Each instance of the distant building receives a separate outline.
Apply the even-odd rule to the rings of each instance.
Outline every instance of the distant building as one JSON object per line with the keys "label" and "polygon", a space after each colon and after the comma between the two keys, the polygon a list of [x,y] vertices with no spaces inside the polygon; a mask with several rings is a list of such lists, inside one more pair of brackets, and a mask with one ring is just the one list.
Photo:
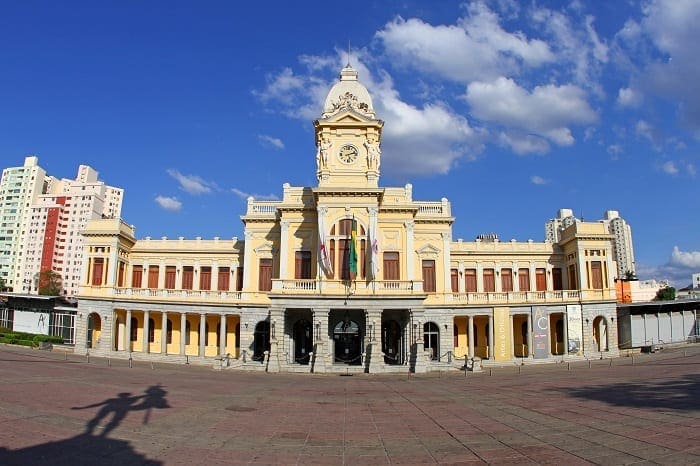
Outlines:
{"label": "distant building", "polygon": [[44,192],[46,172],[38,164],[38,158],[34,156],[27,156],[23,166],[6,168],[2,171],[2,177],[0,181],[0,276],[6,283],[7,289],[17,289],[17,284],[21,282],[19,271],[16,266],[16,262],[22,251],[22,246],[26,241],[26,232],[22,227],[26,214],[39,195]]}
{"label": "distant building", "polygon": [[16,293],[38,293],[38,273],[51,270],[61,275],[64,295],[72,295],[78,292],[83,266],[83,239],[80,233],[86,226],[89,220],[101,218],[118,218],[121,214],[123,190],[105,184],[99,180],[97,171],[86,165],[80,165],[75,179],[58,179],[52,176],[47,176],[45,170],[39,167],[37,157],[26,157],[24,167],[4,169],[0,189],[0,213],[2,220],[0,231],[0,274],[7,282],[7,287]]}
{"label": "distant building", "polygon": [[[628,272],[634,275],[635,271],[634,258],[634,254],[631,229],[624,219],[620,217],[618,211],[608,210],[599,222],[603,223],[610,234],[614,236],[613,245],[613,256],[616,263],[616,278],[627,278]],[[556,243],[560,240],[562,231],[572,224],[584,221],[575,217],[571,209],[560,209],[557,214],[556,218],[551,219],[545,223],[545,242],[550,243]]]}

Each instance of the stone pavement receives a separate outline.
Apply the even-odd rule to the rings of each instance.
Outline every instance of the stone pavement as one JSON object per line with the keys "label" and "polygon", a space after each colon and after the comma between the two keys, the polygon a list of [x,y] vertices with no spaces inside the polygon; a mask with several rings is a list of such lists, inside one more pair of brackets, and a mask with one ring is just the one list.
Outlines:
{"label": "stone pavement", "polygon": [[205,368],[140,362],[130,369],[124,360],[91,359],[0,344],[0,464],[120,464],[361,464],[568,464],[700,464],[700,345],[688,345],[651,355],[579,363],[499,368],[479,374],[449,373],[413,376],[274,374],[215,371]]}

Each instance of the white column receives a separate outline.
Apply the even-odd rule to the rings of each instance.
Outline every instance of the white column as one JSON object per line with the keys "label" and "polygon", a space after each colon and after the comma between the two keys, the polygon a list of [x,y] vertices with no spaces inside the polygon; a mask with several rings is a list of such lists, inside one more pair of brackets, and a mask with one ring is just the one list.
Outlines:
{"label": "white column", "polygon": [[279,252],[280,262],[279,266],[280,270],[279,275],[280,279],[285,279],[294,278],[289,276],[287,271],[288,265],[289,243],[288,233],[290,224],[289,220],[280,220],[280,245]]}
{"label": "white column", "polygon": [[407,267],[406,280],[414,280],[415,262],[414,239],[414,222],[410,221],[405,222],[406,234],[406,265]]}
{"label": "white column", "polygon": [[200,314],[199,337],[199,356],[205,356],[205,342],[206,320],[206,314]]}
{"label": "white column", "polygon": [[219,340],[220,349],[219,354],[224,356],[227,352],[226,351],[227,329],[226,324],[226,315],[222,313],[220,320],[220,342]]}
{"label": "white column", "polygon": [[161,259],[158,271],[159,271],[158,280],[158,289],[164,289],[165,285],[165,260]]}
{"label": "white column", "polygon": [[528,337],[528,342],[527,340],[528,348],[528,356],[531,357],[534,355],[533,348],[533,330],[532,315],[530,311],[527,315]]}
{"label": "white column", "polygon": [[473,359],[474,355],[474,326],[473,328],[474,323],[473,321],[474,317],[470,314],[468,317],[468,356]]}
{"label": "white column", "polygon": [[252,271],[255,267],[254,261],[253,240],[253,232],[249,231],[245,231],[244,258],[243,265],[244,269],[243,284],[243,291],[249,291],[251,286],[250,282],[250,278],[252,275]]}
{"label": "white column", "polygon": [[562,313],[563,325],[563,354],[566,355],[568,354],[568,317],[566,312]]}
{"label": "white column", "polygon": [[124,347],[127,352],[132,352],[131,333],[131,329],[132,311],[127,309],[126,316],[126,329],[124,337],[125,342]]}
{"label": "white column", "polygon": [[[450,248],[451,238],[451,233],[447,232],[442,234],[443,244],[443,256],[444,260],[443,269],[444,273],[443,274],[444,277],[443,282],[443,290],[451,291],[451,252]],[[440,291],[438,288],[436,291]]]}
{"label": "white column", "polygon": [[186,331],[186,321],[187,323],[186,317],[187,317],[186,313],[181,313],[180,316],[180,355],[185,355],[186,349],[186,340],[187,336]]}
{"label": "white column", "polygon": [[116,244],[112,244],[110,254],[109,267],[106,272],[106,279],[101,283],[105,283],[107,287],[108,286],[112,287],[116,286],[117,281],[118,265],[118,247]]}
{"label": "white column", "polygon": [[210,288],[212,291],[218,289],[218,276],[219,272],[218,270],[219,266],[218,261],[214,260],[212,264],[211,269],[211,283]]}
{"label": "white column", "polygon": [[149,353],[150,349],[150,344],[149,337],[150,327],[149,322],[150,314],[147,309],[144,313],[143,338],[142,351],[145,353]]}
{"label": "white column", "polygon": [[167,316],[168,316],[167,312],[162,312],[161,315],[161,354],[167,354],[167,338],[168,334],[167,323],[168,321]]}
{"label": "white column", "polygon": [[490,315],[488,316],[489,320],[489,332],[488,353],[489,359],[492,360],[494,359],[494,325],[493,308]]}

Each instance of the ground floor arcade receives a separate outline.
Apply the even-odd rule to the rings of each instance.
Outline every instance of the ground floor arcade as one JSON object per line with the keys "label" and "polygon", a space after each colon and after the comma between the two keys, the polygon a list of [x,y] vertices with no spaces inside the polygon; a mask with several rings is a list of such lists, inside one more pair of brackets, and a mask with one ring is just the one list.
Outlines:
{"label": "ground floor arcade", "polygon": [[426,308],[414,300],[373,301],[279,300],[269,307],[251,308],[188,307],[144,305],[90,301],[81,304],[76,325],[76,351],[112,354],[119,357],[164,358],[205,363],[216,358],[231,359],[234,366],[262,368],[270,372],[302,370],[311,372],[360,371],[373,373],[407,371],[421,372],[456,367],[481,359],[496,364],[579,356],[583,357],[614,356],[618,353],[614,303],[582,305],[476,308]]}

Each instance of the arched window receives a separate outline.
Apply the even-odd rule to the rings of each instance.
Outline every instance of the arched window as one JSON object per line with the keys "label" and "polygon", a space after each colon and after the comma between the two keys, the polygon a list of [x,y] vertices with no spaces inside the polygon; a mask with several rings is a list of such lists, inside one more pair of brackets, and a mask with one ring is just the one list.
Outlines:
{"label": "arched window", "polygon": [[439,328],[436,323],[430,322],[424,323],[424,342],[425,350],[430,350],[430,356],[431,360],[438,360],[439,356]]}

